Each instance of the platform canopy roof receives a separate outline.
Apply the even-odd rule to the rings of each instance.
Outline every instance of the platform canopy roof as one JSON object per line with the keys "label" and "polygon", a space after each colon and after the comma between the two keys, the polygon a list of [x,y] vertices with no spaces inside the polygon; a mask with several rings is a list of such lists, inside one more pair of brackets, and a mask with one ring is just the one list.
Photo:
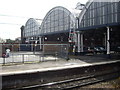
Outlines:
{"label": "platform canopy roof", "polygon": [[69,32],[71,30],[84,30],[96,28],[103,27],[111,26],[116,25],[120,25],[120,0],[106,0],[108,1],[100,0],[89,0],[83,8],[82,10],[73,9],[67,8],[60,6],[55,7],[50,10],[46,15],[43,20],[39,19],[30,18],[26,23],[25,25],[24,34],[25,37],[39,36],[44,35],[60,33]]}
{"label": "platform canopy roof", "polygon": [[85,6],[79,15],[79,30],[84,30],[96,28],[109,26],[120,25],[120,0],[89,0],[86,4]]}
{"label": "platform canopy roof", "polygon": [[41,28],[42,32],[41,33],[42,35],[45,34],[43,35],[48,34],[57,33],[68,32],[72,29],[75,28],[76,21],[76,17],[78,17],[80,12],[80,10],[66,8],[61,6],[57,6],[57,7],[52,8],[46,15],[43,20],[42,25],[41,23]]}

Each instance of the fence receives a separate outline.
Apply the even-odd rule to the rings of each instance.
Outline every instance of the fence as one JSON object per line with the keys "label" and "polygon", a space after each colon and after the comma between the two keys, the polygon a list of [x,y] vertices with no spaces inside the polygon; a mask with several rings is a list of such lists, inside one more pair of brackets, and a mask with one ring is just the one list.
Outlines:
{"label": "fence", "polygon": [[0,44],[1,49],[2,53],[0,57],[0,64],[4,64],[2,65],[9,64],[24,63],[36,63],[40,62],[45,61],[55,60],[68,59],[68,45],[66,44]]}

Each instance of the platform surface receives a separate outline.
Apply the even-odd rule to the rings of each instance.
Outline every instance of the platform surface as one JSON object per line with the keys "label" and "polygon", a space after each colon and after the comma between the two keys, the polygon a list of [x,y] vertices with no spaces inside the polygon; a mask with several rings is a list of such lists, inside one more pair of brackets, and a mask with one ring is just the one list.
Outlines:
{"label": "platform surface", "polygon": [[53,70],[59,70],[69,68],[82,67],[94,65],[101,64],[112,63],[116,62],[120,62],[120,61],[118,58],[117,60],[113,59],[107,59],[90,57],[86,57],[82,56],[84,57],[75,57],[67,61],[68,60],[63,60],[51,61],[47,61],[38,63],[30,64],[23,64],[15,65],[5,66],[1,66],[0,76],[1,75],[11,75],[24,73],[28,73],[41,72]]}

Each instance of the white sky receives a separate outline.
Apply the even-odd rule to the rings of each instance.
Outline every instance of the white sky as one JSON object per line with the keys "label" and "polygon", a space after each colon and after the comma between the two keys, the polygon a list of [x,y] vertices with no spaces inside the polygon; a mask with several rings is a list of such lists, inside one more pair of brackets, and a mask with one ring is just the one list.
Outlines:
{"label": "white sky", "polygon": [[[20,37],[21,33],[20,34],[20,29],[21,25],[25,25],[26,21],[30,18],[36,18],[43,19],[48,11],[54,7],[59,6],[61,6],[71,8],[75,8],[77,3],[79,2],[82,3],[86,4],[85,3],[89,0],[0,0],[0,37],[4,39],[14,39],[18,37]],[[6,16],[7,15],[9,16]]]}

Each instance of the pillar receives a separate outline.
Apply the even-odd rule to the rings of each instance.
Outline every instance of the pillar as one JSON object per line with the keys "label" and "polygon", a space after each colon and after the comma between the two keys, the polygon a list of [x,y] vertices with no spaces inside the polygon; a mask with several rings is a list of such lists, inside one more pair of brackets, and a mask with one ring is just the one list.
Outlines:
{"label": "pillar", "polygon": [[21,26],[20,30],[21,28],[21,42],[22,44],[25,43],[24,36],[24,26]]}
{"label": "pillar", "polygon": [[107,27],[107,54],[109,57],[110,59],[110,27]]}
{"label": "pillar", "polygon": [[83,53],[83,33],[81,32],[77,32],[77,52],[79,53]]}
{"label": "pillar", "polygon": [[42,40],[40,36],[39,38],[40,50],[42,49],[41,43],[42,44],[41,40]]}
{"label": "pillar", "polygon": [[107,44],[106,46],[107,42],[107,37],[105,32],[104,35],[104,44],[106,51],[107,49]]}
{"label": "pillar", "polygon": [[80,51],[80,44],[81,46],[80,39],[81,41],[80,36],[80,32],[78,30],[77,35],[77,47],[78,51],[76,52],[80,53],[81,49]]}
{"label": "pillar", "polygon": [[83,33],[81,33],[81,42],[80,40],[81,44],[81,52],[83,52]]}

